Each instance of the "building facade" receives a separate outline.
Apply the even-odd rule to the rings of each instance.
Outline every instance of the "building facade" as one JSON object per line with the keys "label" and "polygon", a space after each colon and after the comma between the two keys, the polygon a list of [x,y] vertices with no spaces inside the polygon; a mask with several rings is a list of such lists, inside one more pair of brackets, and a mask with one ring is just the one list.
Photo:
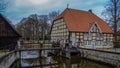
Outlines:
{"label": "building facade", "polygon": [[17,45],[17,40],[21,37],[15,30],[10,23],[11,22],[7,19],[1,14],[0,15],[0,50],[3,49],[7,49],[11,50],[15,49],[15,48]]}
{"label": "building facade", "polygon": [[60,20],[55,21],[52,27],[51,38],[52,41],[60,41],[64,43],[67,42],[65,41],[69,39],[69,31],[66,24],[63,19],[58,19]]}
{"label": "building facade", "polygon": [[108,48],[113,46],[113,32],[111,28],[105,23],[107,22],[105,22],[93,13],[91,11],[87,11],[72,9],[68,8],[64,10],[54,21],[52,25],[51,32],[51,41],[55,41],[53,42],[60,41],[63,45],[67,42],[72,42],[72,45],[76,47],[78,46],[79,47],[83,47],[87,48],[85,47],[94,48],[104,48],[102,47]]}

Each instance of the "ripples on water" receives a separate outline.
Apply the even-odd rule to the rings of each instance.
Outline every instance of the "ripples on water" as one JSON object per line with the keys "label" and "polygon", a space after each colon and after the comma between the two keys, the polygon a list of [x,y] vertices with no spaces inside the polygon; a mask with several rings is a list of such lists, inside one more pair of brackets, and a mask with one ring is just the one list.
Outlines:
{"label": "ripples on water", "polygon": [[42,51],[42,57],[39,57],[39,53],[36,51],[26,51],[21,53],[22,59],[20,60],[18,60],[14,63],[13,64],[10,68],[113,68],[115,67],[111,67],[110,65],[105,65],[91,61],[90,60],[82,59],[79,57],[75,57],[75,55],[72,59],[68,59],[56,56],[49,56],[47,55],[49,51],[47,49],[46,51]]}

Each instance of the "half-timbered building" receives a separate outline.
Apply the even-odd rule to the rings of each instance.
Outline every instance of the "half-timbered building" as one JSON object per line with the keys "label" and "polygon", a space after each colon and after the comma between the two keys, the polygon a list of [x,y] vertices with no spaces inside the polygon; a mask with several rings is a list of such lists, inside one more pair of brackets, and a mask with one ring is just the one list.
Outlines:
{"label": "half-timbered building", "polygon": [[73,46],[84,47],[97,48],[106,47],[108,48],[113,46],[113,32],[111,28],[107,25],[107,23],[93,13],[91,10],[87,11],[79,10],[68,8],[66,8],[53,22],[51,29],[51,41],[59,41],[63,44],[67,42],[72,42],[72,44]]}
{"label": "half-timbered building", "polygon": [[15,49],[15,48],[17,44],[17,40],[21,37],[14,29],[10,23],[10,21],[1,14],[0,15],[0,49],[6,49],[6,48],[10,50]]}

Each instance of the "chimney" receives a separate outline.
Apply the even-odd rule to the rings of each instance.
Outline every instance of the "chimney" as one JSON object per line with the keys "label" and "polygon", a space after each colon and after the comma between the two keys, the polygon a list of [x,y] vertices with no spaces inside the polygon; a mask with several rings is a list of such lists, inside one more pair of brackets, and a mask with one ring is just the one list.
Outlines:
{"label": "chimney", "polygon": [[92,13],[92,9],[90,9],[87,11]]}

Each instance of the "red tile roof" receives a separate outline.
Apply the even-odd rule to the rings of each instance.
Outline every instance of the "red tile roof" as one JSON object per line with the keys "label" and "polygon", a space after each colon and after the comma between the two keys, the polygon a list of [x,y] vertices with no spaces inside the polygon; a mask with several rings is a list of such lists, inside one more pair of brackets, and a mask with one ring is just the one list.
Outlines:
{"label": "red tile roof", "polygon": [[93,13],[92,12],[79,10],[74,9],[66,8],[55,20],[62,18],[64,19],[66,23],[68,28],[70,31],[79,32],[88,32],[90,28],[91,24],[92,26],[94,22],[95,23],[96,22],[99,26],[102,32],[105,33],[113,33],[112,29],[107,25],[107,23]]}

